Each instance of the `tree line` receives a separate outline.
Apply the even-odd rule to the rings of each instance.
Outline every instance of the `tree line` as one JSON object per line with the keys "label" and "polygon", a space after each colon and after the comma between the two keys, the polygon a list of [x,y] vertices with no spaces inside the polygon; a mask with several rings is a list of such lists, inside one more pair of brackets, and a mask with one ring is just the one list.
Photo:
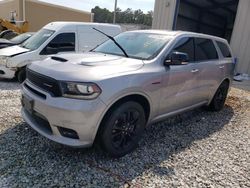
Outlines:
{"label": "tree line", "polygon": [[[139,10],[133,10],[130,8],[129,8],[124,11],[123,11],[119,8],[117,8],[116,11],[116,23],[125,23],[140,24],[150,26],[152,25],[153,13],[153,11],[149,11],[145,14],[142,10],[138,9]],[[93,13],[94,13],[94,22],[107,23],[112,23],[113,21],[113,16],[114,12],[112,12],[105,8],[101,8],[98,6],[97,6],[90,11]]]}

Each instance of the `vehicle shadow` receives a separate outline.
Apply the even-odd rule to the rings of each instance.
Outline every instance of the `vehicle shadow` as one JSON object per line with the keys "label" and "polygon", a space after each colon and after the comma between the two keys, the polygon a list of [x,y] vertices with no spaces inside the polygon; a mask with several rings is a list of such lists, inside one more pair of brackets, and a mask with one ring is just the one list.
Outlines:
{"label": "vehicle shadow", "polygon": [[[71,178],[69,181],[81,186],[93,184],[102,185],[106,182],[113,186],[129,184],[144,173],[149,171],[157,176],[171,176],[175,174],[175,169],[172,167],[163,167],[160,163],[171,160],[171,156],[179,153],[188,148],[195,142],[206,138],[222,129],[230,120],[234,114],[234,110],[231,106],[226,105],[223,111],[214,113],[206,111],[202,108],[191,111],[171,118],[158,124],[148,127],[143,138],[136,151],[119,159],[112,159],[104,154],[97,146],[89,149],[72,149],[52,142],[44,138],[31,129],[24,123],[18,124],[0,134],[0,155],[1,159],[0,172],[2,179],[0,182],[0,186],[4,185],[11,186],[13,178],[21,182],[26,178],[28,182],[30,180],[33,184],[41,184],[42,186],[51,185],[56,182],[63,182],[67,179]],[[24,185],[32,185],[24,182]],[[32,182],[31,180],[37,179]]]}
{"label": "vehicle shadow", "polygon": [[19,90],[21,87],[20,83],[15,79],[10,79],[12,80],[6,79],[0,79],[0,90],[13,90],[11,91],[15,90]]}

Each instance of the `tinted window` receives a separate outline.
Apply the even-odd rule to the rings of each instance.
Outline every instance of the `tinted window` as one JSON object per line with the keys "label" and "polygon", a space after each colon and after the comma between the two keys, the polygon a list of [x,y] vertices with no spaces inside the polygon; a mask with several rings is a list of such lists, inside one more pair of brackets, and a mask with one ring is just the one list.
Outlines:
{"label": "tinted window", "polygon": [[57,49],[58,52],[64,52],[71,51],[75,51],[75,34],[73,33],[63,33],[58,35],[48,44],[47,48],[52,48]]}
{"label": "tinted window", "polygon": [[212,41],[213,40],[208,39],[196,38],[195,41],[195,57],[196,61],[203,61],[207,60],[218,59],[218,55],[215,47]]}
{"label": "tinted window", "polygon": [[189,61],[191,62],[194,61],[194,42],[193,38],[190,38],[186,37],[181,39],[180,39],[172,51],[172,52],[176,52],[187,53],[189,57]]}
{"label": "tinted window", "polygon": [[225,43],[220,42],[216,41],[216,42],[222,53],[224,57],[232,57],[232,56],[228,47]]}

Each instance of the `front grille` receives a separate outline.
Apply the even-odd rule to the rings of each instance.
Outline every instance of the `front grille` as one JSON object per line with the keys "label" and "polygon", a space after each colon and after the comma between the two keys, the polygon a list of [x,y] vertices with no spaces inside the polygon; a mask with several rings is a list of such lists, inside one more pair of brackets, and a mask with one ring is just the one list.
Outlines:
{"label": "front grille", "polygon": [[33,93],[40,97],[44,99],[46,99],[46,95],[45,95],[42,93],[34,89],[28,85],[29,84],[24,83],[24,87]]}
{"label": "front grille", "polygon": [[59,83],[58,81],[54,79],[43,75],[33,71],[27,68],[26,75],[27,78],[30,82],[38,87],[43,90],[51,94],[51,96],[55,97],[59,97],[62,96],[62,95]]}

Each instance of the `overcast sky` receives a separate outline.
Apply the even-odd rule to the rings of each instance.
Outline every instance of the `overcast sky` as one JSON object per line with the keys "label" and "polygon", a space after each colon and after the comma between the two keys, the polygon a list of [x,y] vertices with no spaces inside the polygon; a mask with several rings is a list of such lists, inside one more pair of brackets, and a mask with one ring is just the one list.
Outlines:
{"label": "overcast sky", "polygon": [[[41,0],[39,1],[43,1],[56,4],[65,6],[81,10],[89,11],[96,6],[98,6],[102,8],[106,8],[112,11],[114,10],[114,4],[115,0],[52,0],[54,1],[48,0]],[[146,13],[146,12],[154,9],[154,4],[155,0],[116,0],[118,1],[118,5],[117,6],[123,10],[126,10],[127,8],[131,8],[134,10],[140,9]]]}

